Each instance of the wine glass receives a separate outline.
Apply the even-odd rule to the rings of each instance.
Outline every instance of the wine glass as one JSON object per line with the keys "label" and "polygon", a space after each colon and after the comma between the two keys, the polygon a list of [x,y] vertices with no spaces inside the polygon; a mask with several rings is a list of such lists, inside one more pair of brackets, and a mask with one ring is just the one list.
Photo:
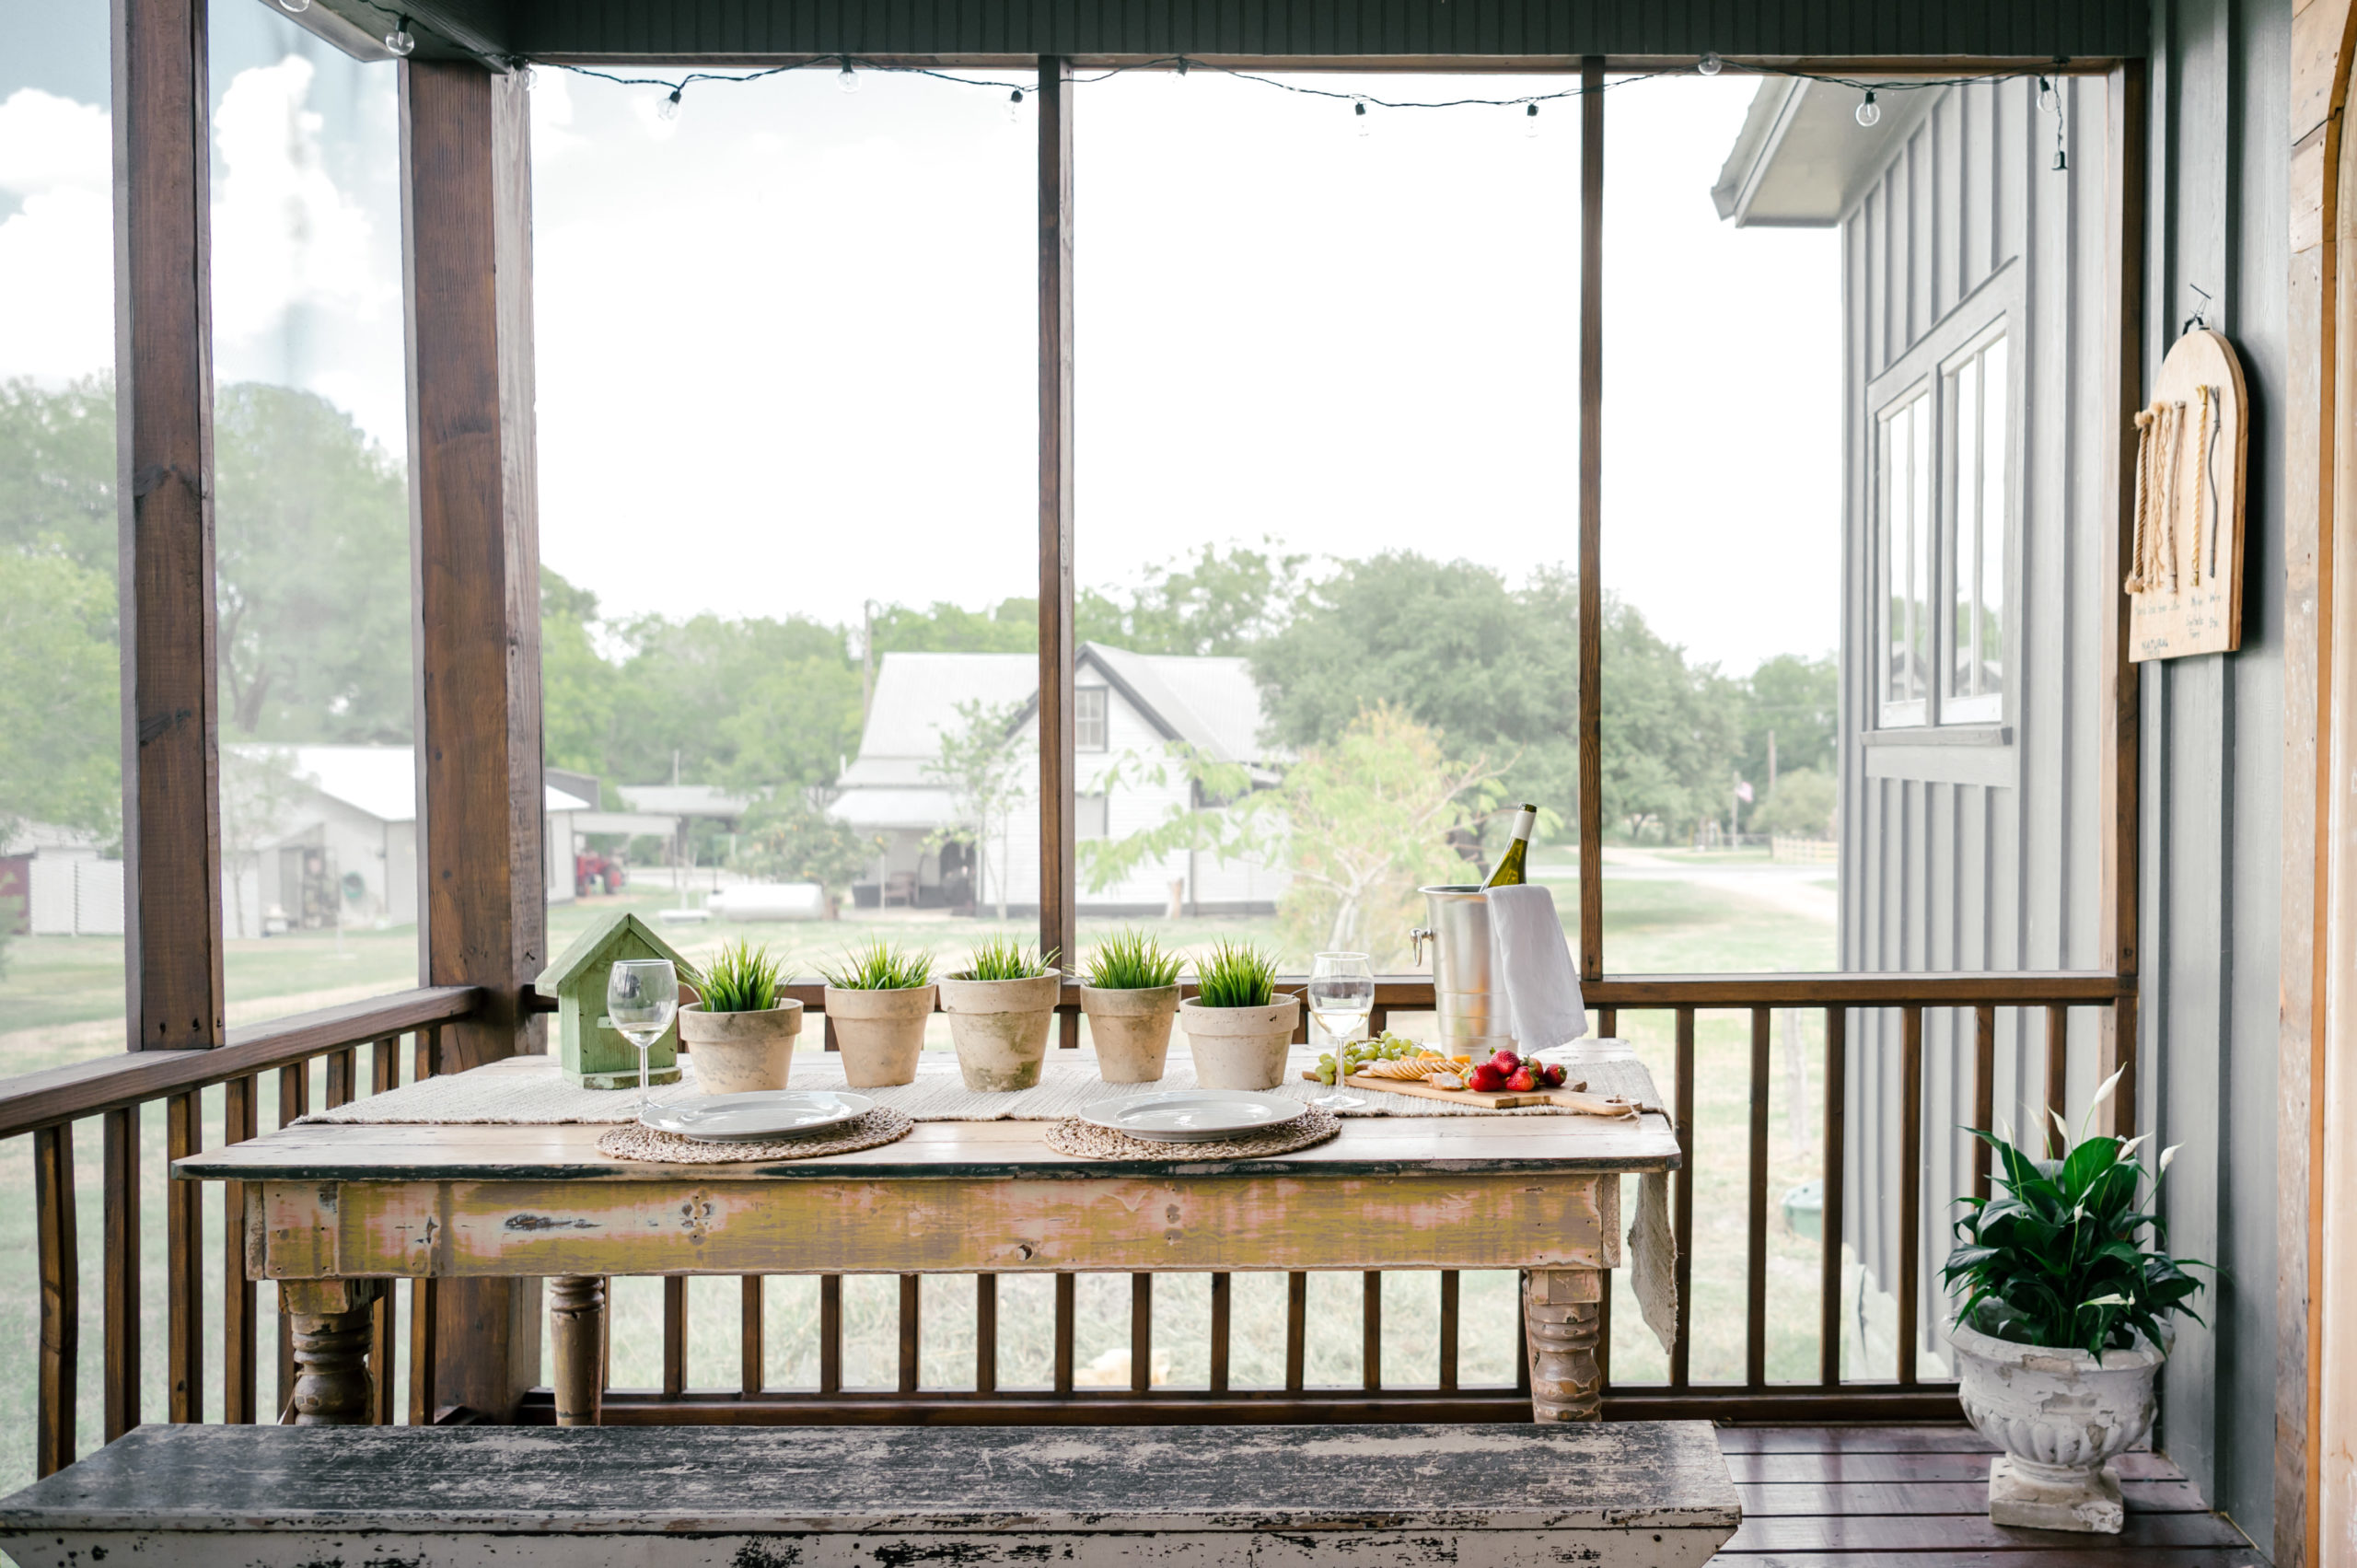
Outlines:
{"label": "wine glass", "polygon": [[1374,1005],[1375,985],[1367,954],[1325,951],[1315,955],[1306,993],[1312,1013],[1332,1044],[1337,1074],[1332,1090],[1311,1102],[1321,1108],[1336,1111],[1363,1106],[1366,1101],[1344,1089],[1345,1044],[1365,1026]]}
{"label": "wine glass", "polygon": [[607,994],[608,1022],[636,1048],[641,1067],[637,1109],[642,1116],[648,1103],[649,1050],[670,1026],[677,1010],[679,984],[674,963],[666,959],[639,959],[616,962],[610,970]]}

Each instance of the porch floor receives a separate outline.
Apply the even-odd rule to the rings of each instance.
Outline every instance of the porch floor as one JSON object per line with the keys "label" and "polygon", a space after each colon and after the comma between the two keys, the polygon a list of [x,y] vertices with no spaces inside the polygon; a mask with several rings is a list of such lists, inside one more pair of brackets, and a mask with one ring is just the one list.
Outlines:
{"label": "porch floor", "polygon": [[2176,1466],[2153,1452],[2131,1453],[2119,1461],[2128,1514],[2123,1534],[2101,1536],[1998,1527],[1986,1518],[1986,1485],[1992,1446],[1964,1426],[1854,1426],[1851,1427],[1727,1427],[1718,1434],[1746,1513],[1740,1530],[1713,1562],[1720,1568],[2264,1568],[2265,1562],[2230,1521],[2212,1513]]}

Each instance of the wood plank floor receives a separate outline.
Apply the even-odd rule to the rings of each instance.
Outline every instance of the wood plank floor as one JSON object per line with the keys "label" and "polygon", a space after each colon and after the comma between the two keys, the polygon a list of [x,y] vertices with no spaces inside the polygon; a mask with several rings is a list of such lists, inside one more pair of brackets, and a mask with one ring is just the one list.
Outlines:
{"label": "wood plank floor", "polygon": [[2266,1561],[2226,1519],[2213,1514],[2177,1468],[2157,1454],[2135,1452],[2119,1461],[2129,1516],[2124,1532],[2113,1537],[1997,1527],[1986,1519],[1986,1483],[1993,1448],[1968,1428],[1959,1426],[1862,1427],[1727,1427],[1719,1435],[1745,1509],[1745,1524],[1713,1562],[1720,1568],[2266,1568]]}

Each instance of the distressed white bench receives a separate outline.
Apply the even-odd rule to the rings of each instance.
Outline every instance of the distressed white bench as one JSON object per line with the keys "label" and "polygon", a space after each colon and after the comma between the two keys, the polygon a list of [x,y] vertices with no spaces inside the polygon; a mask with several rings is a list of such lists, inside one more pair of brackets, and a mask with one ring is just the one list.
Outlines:
{"label": "distressed white bench", "polygon": [[0,1543],[23,1568],[576,1568],[594,1562],[648,1568],[1034,1568],[1149,1563],[1175,1568],[1271,1568],[1283,1563],[1512,1568],[1571,1564],[1701,1565],[1736,1531],[1742,1510],[1712,1428],[1703,1422],[1381,1426],[605,1428],[301,1428],[290,1426],[143,1426],[83,1461],[0,1501]]}

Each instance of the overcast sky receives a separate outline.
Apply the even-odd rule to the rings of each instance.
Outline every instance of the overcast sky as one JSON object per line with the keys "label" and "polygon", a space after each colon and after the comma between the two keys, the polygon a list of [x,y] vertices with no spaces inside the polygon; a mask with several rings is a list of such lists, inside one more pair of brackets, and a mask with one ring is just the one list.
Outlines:
{"label": "overcast sky", "polygon": [[[982,606],[1035,587],[1035,110],[1008,119],[1007,91],[869,71],[850,95],[824,70],[691,89],[676,123],[656,115],[659,94],[542,69],[533,96],[542,554],[616,612],[801,613],[855,621],[863,598]],[[1183,80],[1140,72],[1075,88],[1079,576],[1118,583],[1196,544],[1274,538],[1313,555],[1411,549],[1523,570],[1576,554],[1577,100],[1547,104],[1533,139],[1518,109],[1372,110],[1364,138],[1349,106],[1195,70]],[[1754,87],[1726,77],[1630,82],[1608,97],[1606,583],[1694,653],[1741,672],[1773,652],[1829,652],[1838,637],[1839,261],[1832,230],[1737,231],[1718,222],[1707,196]],[[320,390],[398,455],[404,443],[392,68],[346,62],[255,0],[215,0],[215,378],[269,377]],[[0,374],[58,380],[112,363],[103,0],[0,0]],[[1561,91],[1568,78],[1298,76],[1301,85],[1411,99]]]}

